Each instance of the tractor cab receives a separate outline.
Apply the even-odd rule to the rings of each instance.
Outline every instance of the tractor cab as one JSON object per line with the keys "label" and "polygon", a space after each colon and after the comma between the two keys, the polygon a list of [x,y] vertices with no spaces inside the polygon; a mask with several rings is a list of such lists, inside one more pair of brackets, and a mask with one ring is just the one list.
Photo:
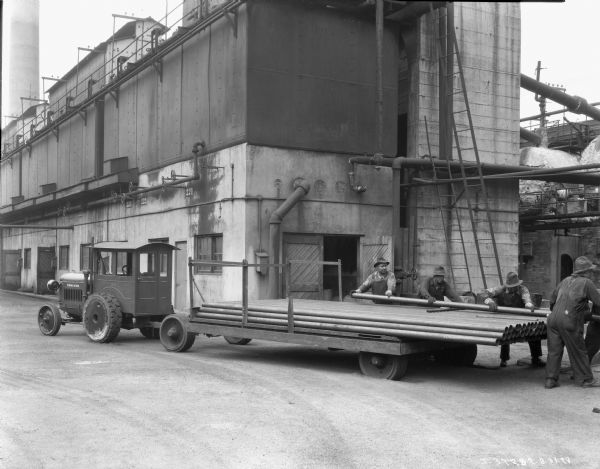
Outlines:
{"label": "tractor cab", "polygon": [[129,329],[138,328],[145,337],[158,338],[158,329],[163,318],[173,312],[171,293],[172,289],[172,252],[176,247],[166,243],[137,244],[128,242],[101,242],[93,245],[92,254],[91,272],[69,273],[62,275],[59,282],[53,281],[49,282],[49,288],[58,291],[59,302],[58,306],[46,305],[39,310],[38,323],[42,332],[46,335],[55,335],[62,324],[70,322],[82,322],[87,335],[92,340],[98,342],[110,342],[117,336],[121,328]]}
{"label": "tractor cab", "polygon": [[96,244],[93,249],[93,268],[92,272],[93,284],[93,293],[110,292],[119,299],[123,314],[134,317],[153,316],[158,314],[165,315],[170,313],[172,309],[171,287],[172,283],[172,251],[177,248],[169,244],[163,243],[153,243],[140,245],[124,242],[102,242]]}

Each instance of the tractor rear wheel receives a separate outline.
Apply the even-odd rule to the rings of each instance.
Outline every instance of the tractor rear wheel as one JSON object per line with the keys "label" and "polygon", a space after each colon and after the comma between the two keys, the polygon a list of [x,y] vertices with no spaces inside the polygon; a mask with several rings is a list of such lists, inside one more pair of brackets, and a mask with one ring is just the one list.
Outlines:
{"label": "tractor rear wheel", "polygon": [[228,336],[224,336],[224,338],[229,344],[238,345],[246,345],[251,342],[252,339],[248,338],[241,338]]}
{"label": "tractor rear wheel", "polygon": [[176,314],[172,314],[163,319],[160,328],[160,339],[162,344],[168,351],[177,352],[183,352],[189,349],[194,343],[196,335],[187,331],[187,318],[183,318]]}
{"label": "tractor rear wheel", "polygon": [[359,352],[359,364],[361,372],[365,375],[372,377],[384,379],[395,380],[401,379],[406,373],[408,362],[407,357],[367,352]]}
{"label": "tractor rear wheel", "polygon": [[62,318],[59,309],[54,305],[49,305],[49,304],[41,307],[38,313],[38,325],[42,334],[49,336],[55,336],[59,331],[62,324]]}
{"label": "tractor rear wheel", "polygon": [[87,335],[92,341],[100,343],[108,343],[115,339],[119,333],[122,322],[122,313],[120,304],[118,299],[109,294],[91,294],[85,303],[83,309],[83,325]]}

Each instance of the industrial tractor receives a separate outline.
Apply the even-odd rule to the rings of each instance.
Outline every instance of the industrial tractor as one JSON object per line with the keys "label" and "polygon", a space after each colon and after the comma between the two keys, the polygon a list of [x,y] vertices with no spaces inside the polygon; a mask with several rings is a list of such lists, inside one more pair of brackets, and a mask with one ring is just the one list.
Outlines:
{"label": "industrial tractor", "polygon": [[91,247],[91,271],[73,272],[62,274],[59,281],[50,280],[47,287],[52,291],[57,291],[59,305],[47,304],[41,307],[38,313],[38,325],[43,335],[54,336],[59,332],[61,325],[69,323],[82,323],[87,336],[94,342],[107,343],[113,341],[118,335],[121,328],[128,329],[138,328],[146,338],[158,338],[161,319],[174,312],[171,297],[173,250],[178,248],[166,243],[154,243],[139,245],[126,242],[99,242]]}

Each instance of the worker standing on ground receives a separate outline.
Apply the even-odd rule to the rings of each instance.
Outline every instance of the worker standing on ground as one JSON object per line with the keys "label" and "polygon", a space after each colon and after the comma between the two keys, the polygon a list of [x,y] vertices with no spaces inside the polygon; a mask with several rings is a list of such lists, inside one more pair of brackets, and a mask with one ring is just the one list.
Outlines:
{"label": "worker standing on ground", "polygon": [[444,266],[436,266],[433,271],[433,275],[428,277],[424,278],[419,287],[418,293],[420,298],[428,300],[429,304],[433,304],[436,301],[444,301],[444,296],[455,302],[461,302],[461,298],[456,293],[450,285],[445,279],[446,272]]}
{"label": "worker standing on ground", "polygon": [[554,291],[550,300],[551,313],[548,317],[547,324],[548,362],[546,366],[546,373],[545,388],[550,389],[559,386],[558,380],[564,348],[566,346],[573,373],[573,378],[584,387],[600,387],[600,380],[594,378],[583,335],[585,318],[589,311],[588,301],[592,301],[595,306],[600,306],[600,294],[591,280],[592,271],[598,269],[586,256],[576,258],[572,275],[563,279]]}
{"label": "worker standing on ground", "polygon": [[[497,306],[501,306],[519,308],[526,308],[533,312],[535,309],[528,289],[518,277],[517,273],[513,272],[509,272],[503,285],[483,290],[481,295],[491,311],[497,311]],[[542,353],[541,340],[533,340],[529,342],[531,358],[531,365],[537,367],[542,367],[546,363],[541,359]],[[510,358],[510,344],[501,344],[500,367],[506,367],[507,362]]]}
{"label": "worker standing on ground", "polygon": [[[370,288],[372,295],[384,295],[389,297],[392,296],[396,286],[396,279],[393,273],[388,270],[389,261],[383,258],[378,258],[374,264],[375,271],[369,275],[363,283],[355,291],[355,293],[362,293],[368,291]],[[373,300],[376,303],[386,303],[385,301]]]}

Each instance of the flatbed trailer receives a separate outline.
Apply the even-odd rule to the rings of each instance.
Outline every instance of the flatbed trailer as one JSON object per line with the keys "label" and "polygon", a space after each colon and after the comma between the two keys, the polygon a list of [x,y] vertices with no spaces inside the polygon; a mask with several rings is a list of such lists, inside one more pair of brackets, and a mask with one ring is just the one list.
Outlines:
{"label": "flatbed trailer", "polygon": [[533,315],[526,309],[500,307],[497,313],[490,313],[487,306],[463,303],[435,302],[432,306],[425,300],[357,294],[358,299],[386,300],[392,304],[364,304],[318,300],[276,299],[248,301],[246,294],[241,301],[204,302],[200,307],[192,307],[189,316],[176,314],[163,319],[160,330],[160,340],[168,351],[181,352],[188,350],[194,342],[196,335],[223,336],[229,343],[243,345],[255,339],[358,352],[359,367],[365,375],[387,379],[400,379],[405,375],[409,357],[422,354],[432,354],[442,362],[458,365],[472,365],[477,355],[477,345],[491,346],[546,338],[545,312],[540,311]]}

